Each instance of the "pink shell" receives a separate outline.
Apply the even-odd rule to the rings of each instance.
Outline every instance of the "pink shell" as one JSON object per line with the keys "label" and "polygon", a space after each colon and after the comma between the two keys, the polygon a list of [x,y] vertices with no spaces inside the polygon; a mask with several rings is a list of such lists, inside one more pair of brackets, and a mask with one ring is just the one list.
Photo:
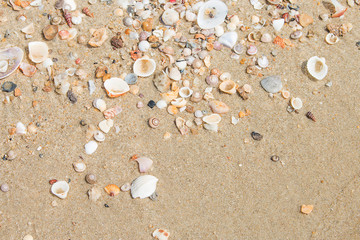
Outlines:
{"label": "pink shell", "polygon": [[220,50],[224,47],[223,46],[220,42],[216,41],[215,41],[213,45],[215,50],[219,51]]}
{"label": "pink shell", "polygon": [[19,68],[23,73],[26,76],[30,77],[34,75],[37,69],[36,68],[36,67],[30,64],[23,62],[22,62],[19,67]]}
{"label": "pink shell", "polygon": [[144,157],[139,157],[135,159],[134,160],[138,162],[139,166],[139,171],[142,173],[144,173],[148,171],[152,166],[153,162],[150,158]]}
{"label": "pink shell", "polygon": [[247,51],[247,54],[250,55],[255,55],[257,53],[257,49],[256,46],[252,45],[250,45]]}
{"label": "pink shell", "polygon": [[111,108],[103,112],[105,119],[111,119],[115,117],[117,115],[122,111],[122,108],[119,106],[115,106],[117,107]]}

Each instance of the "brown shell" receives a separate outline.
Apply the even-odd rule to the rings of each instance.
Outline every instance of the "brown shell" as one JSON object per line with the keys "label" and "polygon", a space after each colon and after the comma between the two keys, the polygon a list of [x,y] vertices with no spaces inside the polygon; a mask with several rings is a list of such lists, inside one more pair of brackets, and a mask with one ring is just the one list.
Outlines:
{"label": "brown shell", "polygon": [[312,112],[311,113],[310,111],[306,113],[306,117],[315,122],[316,122],[316,119]]}
{"label": "brown shell", "polygon": [[152,128],[157,128],[159,126],[160,122],[161,121],[157,118],[153,117],[149,119],[148,122],[149,126]]}
{"label": "brown shell", "polygon": [[117,185],[113,184],[108,184],[110,185],[107,185],[104,189],[108,195],[109,194],[110,196],[114,196],[119,194],[120,193],[120,189]]}

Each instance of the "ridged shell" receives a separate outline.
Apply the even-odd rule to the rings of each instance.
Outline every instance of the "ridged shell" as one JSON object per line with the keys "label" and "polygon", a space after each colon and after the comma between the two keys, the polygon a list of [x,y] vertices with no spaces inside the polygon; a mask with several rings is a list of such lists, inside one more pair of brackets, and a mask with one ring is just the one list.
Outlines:
{"label": "ridged shell", "polygon": [[223,23],[228,12],[228,8],[224,2],[216,0],[210,0],[202,5],[199,10],[197,18],[197,22],[201,29],[209,29],[214,28],[219,25]]}
{"label": "ridged shell", "polygon": [[132,198],[141,198],[141,199],[149,197],[156,191],[156,185],[158,181],[159,180],[155,177],[151,175],[143,175],[134,180],[131,185],[131,194]]}
{"label": "ridged shell", "polygon": [[69,186],[67,182],[65,181],[56,181],[51,187],[51,193],[58,197],[62,199],[65,199],[67,196],[69,190]]}

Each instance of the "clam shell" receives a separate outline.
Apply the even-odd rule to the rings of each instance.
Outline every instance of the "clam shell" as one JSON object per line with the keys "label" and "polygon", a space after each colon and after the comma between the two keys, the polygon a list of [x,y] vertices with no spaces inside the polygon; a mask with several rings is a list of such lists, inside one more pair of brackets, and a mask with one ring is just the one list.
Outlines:
{"label": "clam shell", "polygon": [[28,46],[29,52],[29,58],[35,63],[40,63],[44,61],[48,58],[48,45],[44,42],[36,41],[38,42],[29,42]]}
{"label": "clam shell", "polygon": [[204,116],[202,120],[204,120],[202,121],[208,124],[218,124],[221,120],[221,116],[218,114],[210,114],[212,115]]}
{"label": "clam shell", "polygon": [[26,134],[27,132],[25,125],[21,122],[18,122],[16,125],[16,133],[19,134]]}
{"label": "clam shell", "polygon": [[177,98],[172,101],[171,102],[172,105],[178,108],[184,107],[186,105],[187,101],[183,98]]}
{"label": "clam shell", "polygon": [[86,154],[90,155],[94,153],[96,150],[98,146],[98,144],[94,141],[90,141],[86,144],[85,145],[85,150]]}
{"label": "clam shell", "polygon": [[149,158],[145,157],[138,157],[134,159],[134,160],[138,162],[139,167],[139,171],[142,173],[144,173],[148,171],[152,166],[153,165],[153,161]]}
{"label": "clam shell", "polygon": [[260,83],[264,90],[270,93],[275,93],[279,92],[282,88],[282,86],[281,77],[277,75],[273,75],[275,76],[270,76],[263,79]]}
{"label": "clam shell", "polygon": [[8,76],[14,72],[19,66],[22,61],[24,53],[23,50],[17,47],[11,47],[9,48],[5,48],[0,50],[0,60],[2,63],[0,67],[2,69],[0,72],[0,79],[2,79]]}
{"label": "clam shell", "polygon": [[267,68],[269,65],[269,61],[267,57],[265,56],[263,56],[259,58],[258,57],[257,62],[259,67],[263,68]]}
{"label": "clam shell", "polygon": [[[233,48],[236,43],[238,36],[236,32],[229,32],[222,34],[218,41],[223,45],[226,47],[231,48]],[[219,1],[217,0],[216,0],[214,1]]]}
{"label": "clam shell", "polygon": [[234,81],[230,80],[227,80],[223,82],[219,85],[219,89],[223,92],[230,94],[234,94],[236,91],[236,83]]}
{"label": "clam shell", "polygon": [[75,171],[80,173],[85,171],[86,170],[86,166],[84,162],[80,161],[76,161],[78,162],[73,163],[73,166]]}
{"label": "clam shell", "polygon": [[179,19],[179,13],[176,11],[172,9],[169,9],[165,10],[161,17],[162,22],[166,25],[170,25],[171,26],[175,24]]}
{"label": "clam shell", "polygon": [[151,175],[144,175],[135,179],[131,184],[131,194],[132,198],[141,198],[141,199],[149,197],[156,191],[156,185],[158,181],[159,180],[155,177]]}
{"label": "clam shell", "polygon": [[181,74],[179,70],[177,69],[179,68],[174,68],[176,67],[168,69],[167,70],[166,72],[169,78],[175,81],[177,81],[181,80]]}
{"label": "clam shell", "polygon": [[118,97],[124,94],[130,90],[129,86],[123,79],[119,78],[110,78],[104,82],[104,86],[109,97],[114,98],[114,97]]}
{"label": "clam shell", "polygon": [[210,29],[215,27],[223,23],[228,12],[228,8],[224,2],[216,0],[210,0],[202,5],[199,10],[197,18],[197,22],[201,29]]}
{"label": "clam shell", "polygon": [[99,142],[103,142],[105,139],[105,135],[100,131],[96,131],[94,134],[94,139]]}
{"label": "clam shell", "polygon": [[312,77],[317,80],[322,80],[327,75],[328,69],[327,65],[325,63],[325,58],[320,58],[316,56],[312,56],[307,62],[307,70],[308,72],[311,76]]}
{"label": "clam shell", "polygon": [[141,58],[136,60],[133,66],[133,72],[138,76],[143,77],[147,77],[153,74],[156,68],[156,64],[154,60],[149,58],[145,56],[146,57]]}
{"label": "clam shell", "polygon": [[339,40],[339,37],[335,35],[332,33],[328,33],[325,38],[325,42],[330,45],[336,44]]}
{"label": "clam shell", "polygon": [[185,59],[179,59],[175,61],[175,65],[177,66],[180,71],[185,69],[187,65],[187,63]]}
{"label": "clam shell", "polygon": [[106,110],[106,102],[102,99],[95,99],[93,102],[93,106],[102,112]]}
{"label": "clam shell", "polygon": [[114,184],[110,184],[108,185],[104,188],[105,192],[111,196],[114,196],[119,194],[120,192],[120,188],[116,185]]}
{"label": "clam shell", "polygon": [[167,105],[166,101],[164,100],[159,100],[156,104],[156,106],[160,109],[162,109],[166,107]]}
{"label": "clam shell", "polygon": [[272,38],[270,34],[268,33],[264,33],[261,38],[261,42],[268,43],[272,41]]}
{"label": "clam shell", "polygon": [[111,119],[106,119],[108,120],[104,120],[99,123],[99,127],[104,133],[108,133],[113,125],[113,120]]}
{"label": "clam shell", "polygon": [[180,87],[179,94],[182,98],[188,98],[192,95],[193,91],[194,90],[192,90],[188,87],[182,87],[181,89]]}
{"label": "clam shell", "polygon": [[298,110],[302,108],[303,104],[301,99],[299,98],[293,98],[295,97],[291,98],[290,103],[291,107],[296,110]]}
{"label": "clam shell", "polygon": [[65,181],[56,181],[51,187],[51,193],[58,197],[62,199],[64,199],[66,198],[69,191],[69,186],[67,182]]}

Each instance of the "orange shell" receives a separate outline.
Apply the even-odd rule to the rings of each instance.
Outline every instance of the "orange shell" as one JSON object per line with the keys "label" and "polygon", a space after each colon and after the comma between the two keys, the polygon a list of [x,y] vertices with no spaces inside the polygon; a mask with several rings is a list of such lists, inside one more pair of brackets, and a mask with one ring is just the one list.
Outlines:
{"label": "orange shell", "polygon": [[110,185],[107,185],[104,189],[108,195],[109,194],[110,196],[114,196],[119,194],[120,193],[120,189],[117,185],[113,184],[108,184]]}

